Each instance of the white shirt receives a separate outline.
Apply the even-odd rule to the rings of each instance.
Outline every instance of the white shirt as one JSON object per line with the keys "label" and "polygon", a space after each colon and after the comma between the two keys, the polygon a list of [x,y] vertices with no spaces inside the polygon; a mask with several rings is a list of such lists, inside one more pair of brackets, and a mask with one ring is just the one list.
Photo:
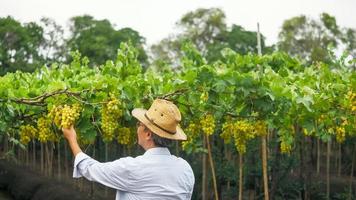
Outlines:
{"label": "white shirt", "polygon": [[189,164],[183,159],[170,154],[169,150],[166,148],[151,148],[142,155],[135,158],[129,157],[122,158],[111,162],[101,163],[91,158],[84,153],[77,154],[75,158],[74,165],[73,177],[76,178],[83,176],[89,180],[97,182],[117,190],[116,196],[116,200],[130,200],[147,199],[151,200],[155,199],[166,200],[182,200],[191,199],[194,183],[195,181],[193,172]]}

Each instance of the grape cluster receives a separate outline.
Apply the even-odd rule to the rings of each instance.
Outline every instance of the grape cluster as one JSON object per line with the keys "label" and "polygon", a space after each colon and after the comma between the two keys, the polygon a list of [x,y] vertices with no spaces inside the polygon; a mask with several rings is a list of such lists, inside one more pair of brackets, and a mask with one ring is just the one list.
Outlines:
{"label": "grape cluster", "polygon": [[55,106],[54,105],[50,111],[49,110],[48,116],[51,120],[52,119],[55,125],[60,128],[70,128],[80,116],[81,111],[82,109],[80,105],[78,104],[72,104],[74,105]]}
{"label": "grape cluster", "polygon": [[192,122],[191,122],[185,130],[185,132],[187,135],[187,140],[182,142],[182,147],[185,151],[186,150],[188,146],[195,142],[195,141],[198,137],[200,133],[200,129],[199,124]]}
{"label": "grape cluster", "polygon": [[232,138],[234,135],[234,124],[231,120],[227,120],[222,126],[222,133],[220,135],[221,139],[222,137],[223,139],[226,144],[230,143]]}
{"label": "grape cluster", "polygon": [[346,137],[346,132],[345,128],[348,124],[348,123],[347,119],[343,119],[342,123],[340,124],[342,125],[340,125],[335,128],[336,137],[336,141],[339,143],[343,143],[345,141]]}
{"label": "grape cluster", "polygon": [[44,117],[40,117],[37,122],[38,138],[39,141],[41,142],[54,141],[57,139],[56,135],[52,132],[50,126],[51,128],[51,120],[48,118]]}
{"label": "grape cluster", "polygon": [[267,135],[267,126],[265,122],[266,121],[259,120],[255,122],[254,125],[254,135],[259,136],[263,136]]}
{"label": "grape cluster", "polygon": [[103,107],[101,111],[101,126],[103,133],[103,139],[105,142],[109,142],[113,140],[115,136],[115,131],[118,127],[118,125],[117,121],[121,118],[123,114],[123,110],[121,108],[121,103],[117,98],[113,97],[112,97],[110,101],[103,105]]}
{"label": "grape cluster", "polygon": [[343,143],[345,140],[346,134],[345,127],[341,126],[337,126],[339,127],[336,127],[336,141],[339,143]]}
{"label": "grape cluster", "polygon": [[131,130],[129,128],[125,127],[120,127],[122,128],[118,128],[118,134],[116,138],[118,143],[120,144],[127,145],[132,144],[132,137],[133,139],[131,132]]}
{"label": "grape cluster", "polygon": [[207,114],[202,117],[200,121],[201,127],[204,133],[209,136],[210,134],[211,136],[214,132],[215,126],[215,120],[213,115],[209,114]]}
{"label": "grape cluster", "polygon": [[71,106],[65,105],[64,106],[62,110],[62,115],[61,126],[65,128],[70,128],[75,122],[79,117],[80,116],[81,108],[79,104],[75,104]]}
{"label": "grape cluster", "polygon": [[284,140],[282,138],[280,145],[281,152],[284,153],[290,154],[292,148],[290,144],[289,144]]}
{"label": "grape cluster", "polygon": [[232,138],[233,140],[234,138],[234,142],[237,149],[240,154],[244,154],[246,151],[246,143],[257,136],[262,136],[267,134],[267,127],[265,122],[260,120],[254,123],[251,122],[247,120],[238,120],[234,122],[230,119],[227,119],[225,123],[222,126],[222,132],[220,135],[224,140],[225,143],[230,143]]}
{"label": "grape cluster", "polygon": [[234,137],[235,145],[237,149],[240,154],[244,154],[246,151],[246,144],[247,142],[255,137],[252,124],[249,121],[245,120],[239,120],[234,123]]}
{"label": "grape cluster", "polygon": [[348,107],[350,108],[351,112],[356,112],[356,93],[352,91],[348,91],[347,95],[346,93],[346,98],[349,102],[349,103]]}
{"label": "grape cluster", "polygon": [[34,139],[36,136],[37,131],[36,128],[31,125],[24,125],[20,126],[20,140],[21,144],[26,145],[32,140],[30,139]]}

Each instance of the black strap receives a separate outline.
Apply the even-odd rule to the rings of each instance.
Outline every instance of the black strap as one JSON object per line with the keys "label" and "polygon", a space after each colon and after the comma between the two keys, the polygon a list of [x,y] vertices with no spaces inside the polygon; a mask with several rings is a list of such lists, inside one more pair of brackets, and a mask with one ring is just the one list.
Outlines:
{"label": "black strap", "polygon": [[169,133],[170,134],[174,135],[175,133],[176,135],[176,132],[172,132],[168,130],[165,129],[157,124],[146,115],[146,112],[144,115],[146,118],[148,120],[154,125],[164,131]]}

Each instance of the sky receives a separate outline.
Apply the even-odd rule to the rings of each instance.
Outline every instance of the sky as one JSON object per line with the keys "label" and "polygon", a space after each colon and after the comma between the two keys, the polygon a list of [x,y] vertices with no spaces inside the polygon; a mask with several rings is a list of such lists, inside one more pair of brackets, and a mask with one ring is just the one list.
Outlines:
{"label": "sky", "polygon": [[128,27],[132,28],[140,33],[146,40],[147,45],[152,45],[171,34],[177,33],[177,28],[175,24],[185,13],[196,10],[198,8],[208,8],[217,7],[222,9],[226,15],[226,22],[228,26],[235,24],[240,25],[250,31],[256,31],[258,22],[260,25],[260,31],[266,38],[267,45],[276,43],[283,21],[292,17],[302,15],[317,19],[322,12],[326,12],[336,17],[337,22],[340,27],[347,27],[356,29],[356,0],[243,0],[139,0],[0,0],[0,17],[5,17],[9,15],[22,22],[39,21],[41,17],[48,17],[53,19],[62,26],[68,26],[70,17],[87,14],[92,16],[96,19],[108,19],[114,24],[117,29]]}

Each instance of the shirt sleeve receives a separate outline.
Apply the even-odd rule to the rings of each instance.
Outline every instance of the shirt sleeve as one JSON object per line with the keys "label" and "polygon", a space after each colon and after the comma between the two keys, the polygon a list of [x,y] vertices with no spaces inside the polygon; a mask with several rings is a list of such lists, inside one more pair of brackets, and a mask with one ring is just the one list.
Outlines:
{"label": "shirt sleeve", "polygon": [[132,167],[129,167],[133,158],[130,157],[122,158],[112,162],[101,163],[93,159],[84,153],[82,152],[76,155],[74,163],[73,177],[75,178],[84,177],[90,181],[94,181],[115,189],[123,191],[129,191],[131,183],[129,177],[130,173],[129,169]]}

